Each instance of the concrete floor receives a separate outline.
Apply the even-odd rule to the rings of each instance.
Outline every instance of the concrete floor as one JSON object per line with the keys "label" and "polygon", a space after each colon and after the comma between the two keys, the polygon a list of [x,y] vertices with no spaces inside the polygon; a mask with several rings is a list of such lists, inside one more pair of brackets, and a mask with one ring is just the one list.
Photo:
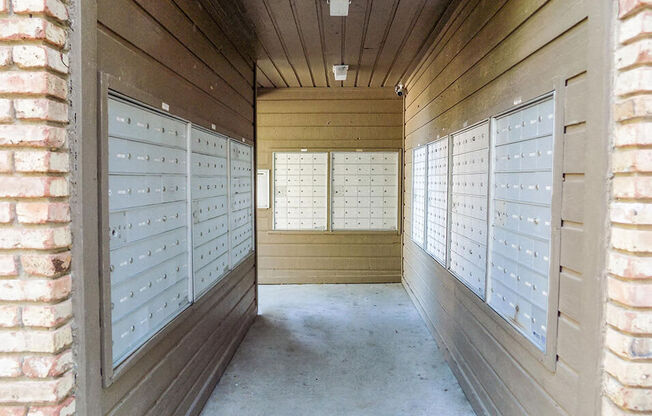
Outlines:
{"label": "concrete floor", "polygon": [[374,285],[296,285],[260,287],[260,313],[202,412],[201,416],[293,416],[352,415],[395,416],[444,415],[448,416],[475,415],[470,405],[406,292],[400,284]]}

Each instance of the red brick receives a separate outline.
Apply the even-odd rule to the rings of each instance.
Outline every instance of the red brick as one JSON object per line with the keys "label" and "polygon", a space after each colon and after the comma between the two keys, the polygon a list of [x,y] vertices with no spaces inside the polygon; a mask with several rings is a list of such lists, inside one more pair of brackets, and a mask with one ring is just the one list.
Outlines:
{"label": "red brick", "polygon": [[0,125],[0,146],[29,146],[34,147],[57,148],[64,146],[66,143],[66,129],[59,127],[48,126],[42,125]]}
{"label": "red brick", "polygon": [[20,323],[20,309],[18,305],[8,304],[10,305],[0,305],[0,327],[17,327]]}
{"label": "red brick", "polygon": [[28,301],[51,302],[63,300],[69,296],[71,291],[71,278],[69,274],[58,278],[45,280],[37,279],[32,279],[22,280],[8,279],[0,280],[0,300],[9,301]]}
{"label": "red brick", "polygon": [[7,123],[13,121],[14,114],[12,101],[8,99],[0,99],[0,123]]}
{"label": "red brick", "polygon": [[619,17],[623,18],[632,14],[644,8],[652,6],[652,0],[619,0]]}
{"label": "red brick", "polygon": [[607,306],[606,320],[609,324],[623,331],[634,334],[647,334],[652,333],[652,311],[648,310],[643,310],[629,309],[610,303]]}
{"label": "red brick", "polygon": [[54,18],[60,21],[64,21],[68,19],[68,13],[65,5],[60,0],[13,0],[13,12],[19,14],[34,14],[41,13]]}
{"label": "red brick", "polygon": [[22,375],[21,365],[21,357],[14,355],[9,355],[5,356],[0,356],[0,377],[17,377]]}
{"label": "red brick", "polygon": [[72,334],[70,324],[68,324],[53,330],[40,330],[24,329],[16,330],[0,329],[0,352],[11,352],[57,353],[72,344]]}
{"label": "red brick", "polygon": [[614,134],[614,145],[618,147],[622,146],[643,145],[648,145],[652,144],[652,122],[647,121],[641,122],[621,124],[617,125]]}
{"label": "red brick", "polygon": [[617,198],[652,198],[652,176],[616,176],[613,180],[613,196]]}
{"label": "red brick", "polygon": [[607,328],[605,345],[613,352],[622,357],[632,360],[648,359],[652,358],[652,338],[640,337],[625,334],[613,328]]}
{"label": "red brick", "polygon": [[13,155],[13,151],[4,150],[0,150],[0,173],[9,173],[14,171]]}
{"label": "red brick", "polygon": [[626,173],[636,172],[647,173],[652,172],[652,149],[628,148],[618,149],[613,152],[612,159],[612,168],[613,172]]}
{"label": "red brick", "polygon": [[14,219],[13,204],[9,202],[0,202],[0,223],[9,223],[13,221]]}
{"label": "red brick", "polygon": [[58,276],[69,271],[71,260],[71,252],[69,251],[59,253],[46,253],[42,254],[38,253],[34,254],[23,254],[20,258],[23,269],[25,272],[31,275],[38,276],[53,277]]}
{"label": "red brick", "polygon": [[619,30],[619,41],[622,43],[629,43],[635,40],[649,36],[652,32],[652,11],[646,9],[621,22]]}
{"label": "red brick", "polygon": [[68,54],[64,52],[46,45],[18,45],[13,48],[13,61],[18,67],[27,69],[42,68],[46,68],[64,74],[69,73],[69,61]]}
{"label": "red brick", "polygon": [[45,19],[33,17],[34,18],[24,17],[8,17],[0,19],[0,40],[42,40],[58,47],[64,47],[66,40],[66,31],[62,28],[49,22]]}
{"label": "red brick", "polygon": [[22,307],[22,322],[24,326],[31,327],[43,327],[50,328],[58,326],[68,321],[72,314],[72,305],[70,299],[57,304],[51,305],[26,305]]}
{"label": "red brick", "polygon": [[16,276],[18,273],[18,269],[15,256],[11,254],[0,254],[0,276],[6,277],[11,276]]}
{"label": "red brick", "polygon": [[63,374],[73,367],[73,356],[71,350],[67,350],[58,355],[34,356],[25,356],[23,360],[21,370],[24,375],[31,378],[36,378],[57,377]]}
{"label": "red brick", "polygon": [[43,224],[48,222],[57,223],[64,223],[70,221],[70,209],[68,203],[29,202],[20,202],[16,204],[16,212],[18,221],[22,223]]}
{"label": "red brick", "polygon": [[32,172],[55,173],[65,173],[69,171],[69,154],[66,152],[29,151],[16,151],[14,154],[14,160],[15,170],[18,172]]}
{"label": "red brick", "polygon": [[632,252],[647,253],[652,252],[652,229],[640,229],[632,228],[612,227],[611,239],[611,243],[613,247],[626,251]]}
{"label": "red brick", "polygon": [[652,307],[652,282],[625,281],[610,277],[607,279],[608,293],[608,297],[622,304],[629,306],[641,308],[646,307]]}
{"label": "red brick", "polygon": [[76,405],[75,398],[71,396],[59,404],[55,405],[45,406],[30,406],[29,412],[28,416],[71,416],[75,414],[76,409]]}
{"label": "red brick", "polygon": [[44,121],[63,122],[68,122],[68,105],[65,103],[48,99],[39,98],[41,99],[18,99],[14,100],[15,117],[19,119]]}
{"label": "red brick", "polygon": [[19,228],[6,228],[0,235],[0,249],[47,249],[66,248],[71,245],[71,239],[70,228],[66,226],[64,227]]}
{"label": "red brick", "polygon": [[652,67],[638,67],[636,68],[627,70],[619,73],[616,79],[615,90],[617,95],[622,96],[652,92]]}
{"label": "red brick", "polygon": [[27,408],[22,406],[4,406],[0,405],[0,416],[26,416],[27,414]]}
{"label": "red brick", "polygon": [[648,365],[645,361],[631,361],[623,360],[615,354],[608,350],[607,349],[605,356],[604,365],[605,371],[617,379],[621,383],[625,385],[641,387],[652,387],[652,367]]}
{"label": "red brick", "polygon": [[68,396],[72,390],[74,385],[74,378],[71,372],[67,372],[63,377],[49,380],[33,380],[26,381],[20,380],[0,381],[0,403],[10,403],[51,402],[57,403]]}
{"label": "red brick", "polygon": [[67,98],[67,84],[64,79],[56,75],[46,72],[5,71],[0,73],[0,93],[22,94],[29,95],[45,95],[63,99]]}
{"label": "red brick", "polygon": [[[1,46],[0,44],[0,68],[7,67],[11,65],[12,63],[12,50],[10,47],[6,46]],[[1,3],[2,0],[0,0]]]}
{"label": "red brick", "polygon": [[624,121],[637,118],[652,117],[652,98],[646,95],[641,96],[634,96],[616,103],[614,109],[614,116],[617,121]]}
{"label": "red brick", "polygon": [[18,197],[22,198],[37,197],[51,197],[68,196],[68,184],[66,179],[61,177],[13,177],[4,177],[0,183],[0,197]]}
{"label": "red brick", "polygon": [[630,410],[639,411],[648,411],[652,410],[652,390],[650,389],[632,388],[634,387],[625,386],[618,382],[615,378],[607,376],[604,389],[607,396],[615,403],[619,406],[624,407]]}

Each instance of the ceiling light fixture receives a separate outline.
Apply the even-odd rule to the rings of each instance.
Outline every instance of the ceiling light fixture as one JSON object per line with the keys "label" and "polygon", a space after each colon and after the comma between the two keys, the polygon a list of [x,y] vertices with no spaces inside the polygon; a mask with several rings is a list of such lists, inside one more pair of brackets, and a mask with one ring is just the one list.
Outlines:
{"label": "ceiling light fixture", "polygon": [[328,0],[330,7],[330,16],[348,16],[350,0]]}
{"label": "ceiling light fixture", "polygon": [[349,67],[348,65],[333,65],[333,69],[334,77],[336,81],[342,81],[346,80],[347,76],[347,72]]}

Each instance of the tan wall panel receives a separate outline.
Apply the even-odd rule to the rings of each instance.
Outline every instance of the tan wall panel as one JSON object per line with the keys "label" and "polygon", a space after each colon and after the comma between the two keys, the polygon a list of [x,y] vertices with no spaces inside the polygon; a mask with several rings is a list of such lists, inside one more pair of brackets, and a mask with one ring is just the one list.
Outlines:
{"label": "tan wall panel", "polygon": [[[449,352],[449,363],[479,414],[532,415],[557,415],[593,414],[599,403],[599,381],[592,377],[597,367],[599,351],[588,335],[600,317],[596,305],[582,304],[581,296],[594,282],[583,274],[593,253],[586,252],[590,238],[583,225],[588,212],[584,202],[588,196],[602,191],[603,178],[585,176],[584,150],[589,130],[597,127],[587,124],[588,90],[595,87],[587,75],[588,55],[581,52],[589,42],[588,18],[593,8],[590,2],[554,0],[520,1],[479,1],[461,3],[409,80],[405,119],[406,123],[405,154],[403,279],[408,291],[437,339]],[[561,186],[559,208],[562,221],[559,246],[552,248],[558,251],[563,272],[550,277],[558,280],[559,298],[557,328],[554,351],[547,357],[533,349],[521,335],[410,239],[412,185],[412,149],[511,108],[515,102],[527,101],[553,90],[557,92],[556,135],[560,150],[556,174]]]}
{"label": "tan wall panel", "polygon": [[[218,132],[237,138],[254,139],[254,63],[229,39],[230,27],[219,27],[197,3],[184,0],[100,0],[98,4],[98,70],[117,79],[124,93],[134,92],[169,103],[171,113],[208,128],[213,124]],[[253,254],[166,327],[150,344],[146,344],[147,352],[125,369],[109,387],[103,389],[100,399],[103,414],[136,416],[147,415],[197,414],[221,375],[254,318],[257,310],[256,289],[256,260]]]}
{"label": "tan wall panel", "polygon": [[[303,148],[323,150],[348,149],[400,149],[402,145],[402,100],[397,99],[392,89],[357,89],[339,88],[335,91],[327,89],[297,89],[259,90],[257,112],[257,168],[272,170],[273,151],[297,151]],[[257,209],[257,239],[259,246],[259,282],[264,283],[350,283],[399,282],[401,274],[401,246],[399,233],[375,232],[309,232],[273,231],[273,213],[271,209]]]}

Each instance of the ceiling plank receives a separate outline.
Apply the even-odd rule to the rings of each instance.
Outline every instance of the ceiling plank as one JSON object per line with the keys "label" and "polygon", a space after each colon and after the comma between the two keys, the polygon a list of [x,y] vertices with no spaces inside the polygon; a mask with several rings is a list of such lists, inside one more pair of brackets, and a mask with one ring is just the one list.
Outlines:
{"label": "ceiling plank", "polygon": [[265,59],[265,55],[277,69],[285,84],[290,87],[299,87],[300,85],[298,78],[291,64],[288,59],[269,15],[264,1],[258,0],[243,0],[249,17],[254,23],[256,28],[259,46],[258,57]]}
{"label": "ceiling plank", "polygon": [[256,79],[258,86],[258,88],[271,88],[276,86],[272,83],[272,82],[260,68],[259,66],[256,66]]}
{"label": "ceiling plank", "polygon": [[291,4],[294,10],[297,22],[298,30],[302,37],[307,59],[312,75],[314,86],[319,87],[327,87],[325,65],[322,50],[321,36],[318,21],[317,9],[314,1],[300,0],[291,0]]}
{"label": "ceiling plank", "polygon": [[349,70],[347,80],[342,83],[346,87],[355,86],[355,83],[360,62],[360,58],[362,53],[363,40],[368,24],[368,17],[372,0],[357,0],[351,3],[349,11],[349,15],[345,20],[346,24],[344,54],[344,63],[349,65]]}
{"label": "ceiling plank", "polygon": [[302,87],[314,87],[313,78],[308,64],[303,42],[298,30],[296,18],[294,11],[289,0],[262,0],[266,7],[272,23],[284,52],[294,71]]}
{"label": "ceiling plank", "polygon": [[335,81],[332,69],[332,65],[338,65],[343,63],[342,48],[342,35],[343,21],[344,17],[336,17],[330,16],[329,6],[326,1],[320,1],[319,4],[321,8],[321,18],[325,42],[323,46],[325,61],[325,71],[328,77],[329,86],[334,87],[341,87],[342,81]]}
{"label": "ceiling plank", "polygon": [[[407,70],[410,63],[421,56],[432,41],[432,34],[438,26],[445,11],[448,1],[444,0],[435,1],[427,0],[423,9],[419,15],[407,40],[396,56],[394,63],[386,75],[383,86],[393,86],[401,82],[405,84],[408,73]],[[437,22],[434,26],[432,22]]]}
{"label": "ceiling plank", "polygon": [[368,87],[370,83],[373,70],[379,52],[381,51],[388,25],[390,25],[399,0],[387,1],[379,1],[377,0],[372,3],[371,14],[367,34],[364,45],[363,53],[357,79],[356,86],[361,87]]}

